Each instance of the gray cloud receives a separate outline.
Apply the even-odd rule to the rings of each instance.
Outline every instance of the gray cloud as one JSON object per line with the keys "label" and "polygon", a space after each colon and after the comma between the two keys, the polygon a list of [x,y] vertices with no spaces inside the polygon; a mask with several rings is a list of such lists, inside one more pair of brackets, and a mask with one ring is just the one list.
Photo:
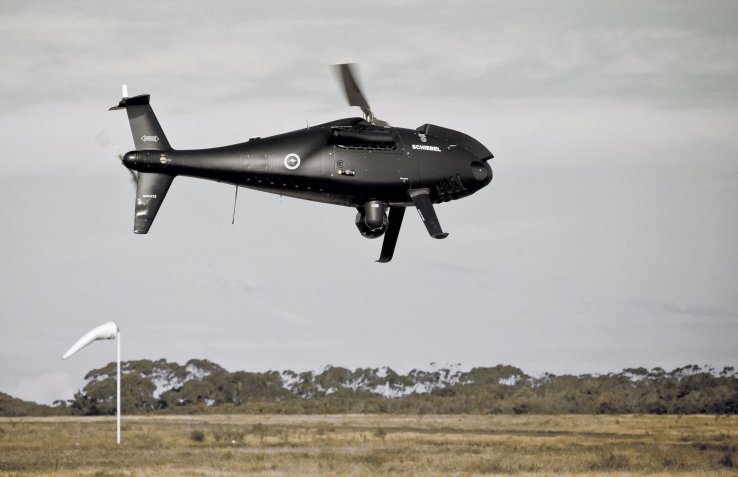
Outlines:
{"label": "gray cloud", "polygon": [[616,2],[588,5],[575,1],[568,7],[538,4],[533,8],[522,8],[516,3],[469,3],[467,8],[442,4],[406,6],[403,14],[389,14],[395,5],[376,1],[365,7],[313,1],[309,7],[263,4],[225,5],[220,9],[198,3],[134,4],[111,15],[111,4],[101,3],[72,6],[51,4],[24,8],[18,4],[0,19],[0,33],[5,39],[2,53],[7,72],[1,81],[3,102],[14,103],[64,98],[76,100],[103,93],[122,81],[143,85],[154,92],[166,90],[180,98],[195,97],[208,101],[284,95],[315,96],[325,89],[325,64],[349,60],[363,62],[367,78],[380,93],[393,96],[464,95],[472,92],[485,98],[578,97],[604,97],[658,101],[661,105],[735,103],[738,37],[725,18],[735,18],[735,4],[714,4],[708,9],[681,2],[670,5],[646,6]]}

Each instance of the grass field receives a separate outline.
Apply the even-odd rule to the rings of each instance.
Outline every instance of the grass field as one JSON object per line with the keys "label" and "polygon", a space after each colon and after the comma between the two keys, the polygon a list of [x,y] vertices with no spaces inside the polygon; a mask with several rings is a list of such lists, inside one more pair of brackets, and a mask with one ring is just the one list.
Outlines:
{"label": "grass field", "polygon": [[117,476],[219,476],[253,475],[268,476],[291,475],[307,476],[430,475],[511,475],[528,476],[579,475],[583,476],[680,475],[721,476],[738,475],[738,416],[584,416],[498,416],[294,415],[207,415],[199,416],[124,416],[121,449],[115,447],[115,418],[0,418],[0,476],[43,475],[112,477]]}

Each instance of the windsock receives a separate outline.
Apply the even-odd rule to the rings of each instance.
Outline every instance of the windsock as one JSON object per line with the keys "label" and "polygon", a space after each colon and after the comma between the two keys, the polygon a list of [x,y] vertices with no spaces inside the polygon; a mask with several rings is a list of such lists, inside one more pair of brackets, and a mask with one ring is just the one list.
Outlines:
{"label": "windsock", "polygon": [[117,324],[113,321],[109,321],[91,330],[81,337],[74,345],[69,348],[63,356],[62,359],[66,359],[95,340],[110,339],[115,339],[119,331]]}

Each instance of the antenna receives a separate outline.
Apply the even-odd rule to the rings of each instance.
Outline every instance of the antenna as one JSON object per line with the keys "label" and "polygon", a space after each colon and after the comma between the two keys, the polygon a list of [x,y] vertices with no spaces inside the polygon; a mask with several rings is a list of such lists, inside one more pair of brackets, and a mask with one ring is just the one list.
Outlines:
{"label": "antenna", "polygon": [[238,184],[236,184],[233,212],[232,225],[235,224],[236,203],[237,202],[238,188],[239,188]]}
{"label": "antenna", "polygon": [[122,86],[122,97],[124,98],[128,98],[128,91],[127,86],[128,85],[124,84]]}

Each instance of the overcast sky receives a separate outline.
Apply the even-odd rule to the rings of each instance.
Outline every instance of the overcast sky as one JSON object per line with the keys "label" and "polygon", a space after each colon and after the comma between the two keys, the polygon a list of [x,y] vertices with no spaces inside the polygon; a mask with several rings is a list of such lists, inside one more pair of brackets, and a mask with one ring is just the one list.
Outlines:
{"label": "overcast sky", "polygon": [[[351,367],[388,366],[400,371],[459,362],[464,368],[510,363],[531,374],[609,372],[631,366],[738,365],[738,213],[738,4],[734,2],[588,2],[423,2],[63,2],[1,2],[0,7],[0,257],[0,391],[42,403],[69,397],[84,384],[84,373],[115,359],[115,344],[99,341],[65,362],[60,355],[85,331],[110,319],[120,323],[124,359],[211,359],[230,370],[317,369],[329,364]],[[408,129],[430,122],[469,133],[493,151],[494,182],[474,196],[436,207],[448,239],[430,240],[415,211],[406,217],[393,262],[376,264],[382,241],[362,239],[353,223],[355,210],[240,190],[235,225],[231,225],[234,189],[227,185],[177,177],[148,236],[133,235],[134,189],[115,155],[134,148],[124,112],[106,110],[120,100],[120,85],[127,82],[131,95],[147,93],[172,146],[180,149],[210,147],[266,136],[360,113],[346,105],[329,64],[359,62],[362,85],[377,116]],[[111,140],[107,148],[94,139],[101,132]]]}

